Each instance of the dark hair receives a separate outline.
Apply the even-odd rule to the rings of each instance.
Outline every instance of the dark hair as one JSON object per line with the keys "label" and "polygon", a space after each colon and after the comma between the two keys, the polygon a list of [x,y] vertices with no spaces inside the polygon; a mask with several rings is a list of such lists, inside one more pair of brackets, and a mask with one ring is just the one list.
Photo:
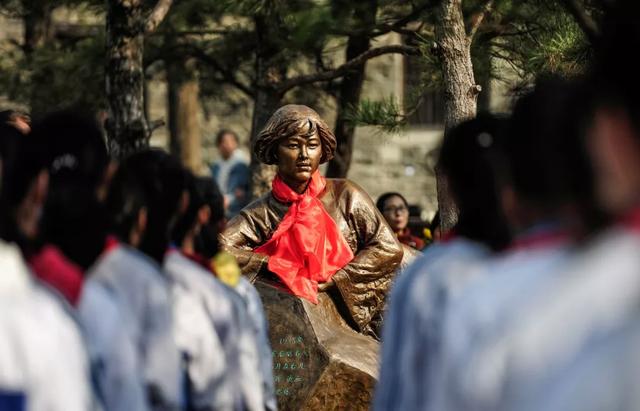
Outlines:
{"label": "dark hair", "polygon": [[52,180],[59,180],[72,179],[96,187],[102,180],[110,160],[107,151],[105,140],[101,130],[94,116],[81,111],[63,110],[49,114],[34,124],[32,134],[46,148],[49,172]]}
{"label": "dark hair", "polygon": [[159,149],[148,149],[128,156],[121,164],[113,179],[107,199],[107,209],[112,222],[112,229],[123,241],[127,242],[131,231],[135,224],[139,213],[142,208],[147,208],[147,224],[139,249],[162,264],[164,254],[169,243],[170,234],[176,219],[181,197],[186,187],[186,177],[184,169],[176,158]]}
{"label": "dark hair", "polygon": [[479,114],[477,118],[463,122],[446,133],[439,155],[438,168],[447,178],[448,185],[459,212],[457,225],[455,227],[455,234],[481,242],[497,250],[507,245],[510,239],[509,232],[499,199],[498,194],[496,170],[494,164],[498,152],[503,142],[503,131],[505,120],[488,114]]}
{"label": "dark hair", "polygon": [[234,139],[237,144],[239,142],[238,135],[233,131],[229,129],[222,129],[216,134],[215,141],[215,145],[218,146],[222,143],[222,138],[226,135],[231,135]]}
{"label": "dark hair", "polygon": [[580,83],[554,78],[546,78],[538,81],[534,90],[520,99],[515,106],[509,125],[505,149],[508,171],[512,185],[520,200],[553,218],[564,205],[572,205],[581,207],[583,211],[593,208],[593,174],[582,138],[586,103]]}
{"label": "dark hair", "polygon": [[376,202],[376,206],[377,208],[381,213],[384,212],[384,207],[385,203],[389,198],[394,197],[399,197],[404,203],[408,210],[409,206],[409,205],[406,199],[400,194],[396,192],[388,192],[381,195]]}
{"label": "dark hair", "polygon": [[105,143],[101,131],[93,117],[84,113],[71,111],[59,111],[48,115],[34,125],[32,135],[47,150],[47,162],[50,178],[49,191],[44,210],[42,229],[42,237],[45,242],[58,246],[66,256],[85,269],[89,268],[102,252],[108,228],[105,210],[97,197],[97,190],[104,177],[109,161]]}
{"label": "dark hair", "polygon": [[26,240],[19,231],[17,224],[16,212],[30,188],[40,173],[46,169],[46,156],[42,146],[30,135],[24,135],[8,124],[0,124],[0,156],[2,160],[2,179],[0,199],[0,235],[4,240],[17,243],[24,251],[32,245],[30,241]]}
{"label": "dark hair", "polygon": [[211,177],[196,177],[196,185],[198,192],[202,197],[204,204],[209,206],[211,211],[211,223],[217,224],[225,218],[224,205],[224,197],[215,180]]}
{"label": "dark hair", "polygon": [[196,177],[188,171],[187,176],[187,187],[190,199],[188,208],[181,216],[173,229],[172,236],[173,241],[177,244],[181,244],[186,236],[189,230],[193,228],[198,217],[198,212],[205,206],[210,207],[211,215],[208,223],[200,227],[200,232],[196,237],[194,243],[195,251],[202,256],[209,258],[213,257],[219,251],[217,224],[224,218],[223,197],[214,180],[206,177]]}
{"label": "dark hair", "polygon": [[429,228],[432,233],[435,234],[435,230],[440,228],[440,213],[438,209],[434,215],[430,223],[429,224]]}
{"label": "dark hair", "polygon": [[210,177],[198,177],[196,181],[197,190],[203,201],[203,205],[208,205],[210,209],[211,215],[209,222],[201,228],[200,233],[196,239],[195,248],[198,253],[206,257],[211,258],[219,252],[218,232],[221,222],[225,219],[224,206],[224,199],[222,194],[214,179]]}
{"label": "dark hair", "polygon": [[6,124],[14,121],[19,118],[22,118],[29,119],[29,115],[25,112],[13,109],[10,109],[6,110],[0,111],[0,123],[2,124]]}
{"label": "dark hair", "polygon": [[199,209],[203,206],[203,201],[197,190],[196,183],[196,177],[189,171],[185,169],[185,188],[189,195],[189,203],[186,210],[183,213],[178,219],[172,230],[171,236],[174,243],[179,246],[184,240],[188,232],[194,225],[196,221]]}
{"label": "dark hair", "polygon": [[282,107],[275,112],[267,122],[263,129],[259,134],[253,146],[253,150],[258,160],[266,164],[274,165],[278,163],[277,152],[277,146],[281,141],[297,134],[301,134],[307,137],[317,133],[322,145],[322,154],[320,162],[324,163],[332,159],[334,156],[337,144],[335,136],[332,131],[320,116],[315,111],[308,107],[303,105],[294,105],[290,104]]}

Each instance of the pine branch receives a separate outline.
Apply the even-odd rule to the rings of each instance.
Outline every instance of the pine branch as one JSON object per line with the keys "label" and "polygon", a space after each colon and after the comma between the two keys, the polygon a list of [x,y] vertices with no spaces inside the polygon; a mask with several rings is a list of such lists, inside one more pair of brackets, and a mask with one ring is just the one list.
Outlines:
{"label": "pine branch", "polygon": [[595,21],[580,4],[578,0],[563,0],[562,2],[565,7],[574,18],[579,26],[588,38],[591,44],[595,44],[600,36],[600,32],[597,24]]}
{"label": "pine branch", "polygon": [[303,75],[285,80],[275,86],[277,91],[283,93],[295,87],[311,83],[323,81],[328,81],[345,75],[348,71],[357,67],[367,62],[368,60],[381,55],[395,53],[407,55],[415,55],[419,54],[419,48],[403,45],[390,45],[370,49],[349,61],[332,70],[307,75]]}
{"label": "pine branch", "polygon": [[[380,36],[386,34],[390,32],[400,32],[397,30],[400,30],[409,23],[416,19],[425,11],[430,7],[434,6],[436,2],[429,0],[425,0],[424,3],[413,9],[410,13],[403,17],[397,20],[391,24],[385,23],[378,25],[379,31],[374,33],[374,37]],[[406,34],[405,32],[400,34]]]}
{"label": "pine branch", "polygon": [[210,66],[221,75],[224,81],[240,90],[250,98],[254,98],[255,94],[251,87],[243,83],[236,77],[232,71],[222,66],[217,59],[210,56],[198,47],[191,46],[187,48],[189,54]]}
{"label": "pine branch", "polygon": [[158,0],[153,10],[149,16],[146,20],[145,25],[145,33],[149,34],[155,31],[155,30],[163,20],[167,14],[174,0]]}

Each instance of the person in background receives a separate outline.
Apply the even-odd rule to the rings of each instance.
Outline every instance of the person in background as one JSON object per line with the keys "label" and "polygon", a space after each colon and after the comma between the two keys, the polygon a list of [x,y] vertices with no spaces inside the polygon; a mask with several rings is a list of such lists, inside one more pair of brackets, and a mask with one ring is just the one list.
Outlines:
{"label": "person in background", "polygon": [[176,335],[179,347],[186,355],[188,376],[190,380],[190,397],[195,409],[210,407],[214,409],[258,409],[262,403],[261,388],[258,378],[257,356],[256,352],[249,352],[250,372],[245,376],[245,349],[255,350],[255,341],[245,341],[247,316],[239,297],[212,275],[207,257],[197,253],[194,246],[197,236],[202,229],[205,212],[202,208],[203,203],[197,192],[195,176],[185,170],[186,184],[185,188],[188,195],[188,206],[180,215],[172,232],[173,245],[166,255],[163,268],[171,280],[174,297],[174,316],[176,320]]}
{"label": "person in background", "polygon": [[[182,387],[183,374],[179,352],[175,342],[174,326],[170,293],[170,281],[160,268],[169,243],[169,233],[175,221],[174,211],[181,203],[184,174],[179,162],[160,150],[147,149],[131,155],[122,161],[111,182],[105,203],[112,236],[108,238],[104,250],[87,275],[105,286],[118,297],[126,313],[126,321],[123,325],[135,343],[149,403],[152,409],[177,408],[184,402]],[[179,187],[172,191],[170,187]]]}
{"label": "person in background", "polygon": [[441,348],[442,319],[448,307],[448,302],[453,299],[464,285],[473,280],[473,269],[482,265],[493,252],[501,250],[508,244],[510,236],[497,193],[497,178],[494,164],[496,155],[502,144],[504,120],[486,114],[464,122],[448,132],[440,149],[439,166],[445,176],[459,212],[458,222],[450,237],[427,248],[423,254],[398,276],[390,297],[388,312],[383,330],[380,378],[376,387],[373,410],[408,410],[423,409],[427,403],[427,388],[437,376],[433,375]]}
{"label": "person in background", "polygon": [[593,192],[593,175],[586,153],[580,140],[578,127],[584,115],[582,90],[578,84],[559,79],[547,78],[538,80],[533,90],[519,99],[510,118],[502,156],[498,163],[503,164],[499,189],[513,239],[509,247],[475,270],[474,281],[468,284],[450,304],[445,317],[440,368],[435,371],[439,374],[429,395],[433,400],[430,410],[490,410],[503,409],[506,391],[511,395],[511,385],[529,377],[525,371],[508,374],[501,358],[502,347],[507,345],[512,329],[517,328],[522,319],[536,315],[543,308],[536,297],[552,292],[567,267],[572,263],[578,243],[592,227]]}
{"label": "person in background", "polygon": [[420,238],[412,234],[408,227],[409,217],[409,206],[407,201],[401,194],[394,192],[389,192],[381,195],[378,199],[376,203],[377,208],[383,215],[389,225],[396,235],[400,243],[418,250],[422,250],[425,245],[424,241]]}
{"label": "person in background", "polygon": [[590,114],[584,123],[584,139],[594,172],[596,197],[599,205],[613,218],[604,230],[598,230],[581,250],[571,267],[563,272],[549,292],[537,294],[535,302],[539,309],[520,321],[509,336],[511,341],[501,354],[510,359],[506,372],[517,377],[525,374],[528,378],[509,378],[507,410],[592,411],[617,410],[630,411],[640,409],[640,397],[634,382],[639,379],[640,297],[640,179],[640,134],[637,74],[638,64],[626,61],[626,51],[640,46],[640,31],[635,16],[638,11],[638,1],[621,0],[614,3],[602,19],[601,36],[596,46],[595,63],[585,82],[590,96],[581,102],[589,105]]}
{"label": "person in background", "polygon": [[224,196],[224,207],[227,218],[235,216],[250,200],[249,185],[249,170],[246,159],[243,154],[238,148],[238,137],[236,133],[227,129],[222,129],[216,136],[215,143],[222,158],[211,166],[211,172]]}
{"label": "person in background", "polygon": [[106,411],[117,410],[127,411],[146,410],[147,406],[135,343],[122,324],[126,322],[126,311],[115,293],[93,278],[84,276],[105,248],[108,225],[105,211],[99,197],[109,170],[110,162],[101,132],[93,116],[74,111],[60,111],[49,114],[35,124],[31,135],[43,148],[47,155],[47,164],[50,177],[48,195],[43,214],[42,237],[44,245],[40,251],[31,257],[30,263],[36,273],[42,278],[56,278],[61,272],[70,271],[78,272],[83,278],[82,289],[76,305],[92,364],[92,372],[98,393]]}
{"label": "person in background", "polygon": [[27,266],[21,249],[38,235],[39,220],[46,196],[47,184],[46,162],[43,155],[30,137],[22,135],[13,127],[0,123],[0,155],[2,163],[2,181],[0,195],[0,268],[0,394],[0,404],[10,409],[23,410],[80,411],[91,410],[96,405],[91,384],[89,364],[80,329],[73,319],[65,300],[35,278]]}
{"label": "person in background", "polygon": [[200,229],[195,241],[194,250],[209,261],[209,267],[220,280],[232,288],[242,297],[248,313],[254,337],[258,345],[258,350],[263,389],[265,410],[275,411],[277,407],[273,375],[272,352],[268,332],[268,325],[260,296],[254,286],[240,273],[240,269],[234,257],[228,253],[220,250],[218,240],[218,233],[223,232],[225,222],[223,204],[223,197],[214,180],[207,177],[201,177],[196,180],[197,192],[203,203],[197,215],[202,216]]}
{"label": "person in background", "polygon": [[31,129],[31,120],[30,116],[26,113],[21,111],[15,110],[8,110],[0,111],[0,124],[7,124],[13,127],[17,130],[22,134],[28,134]]}

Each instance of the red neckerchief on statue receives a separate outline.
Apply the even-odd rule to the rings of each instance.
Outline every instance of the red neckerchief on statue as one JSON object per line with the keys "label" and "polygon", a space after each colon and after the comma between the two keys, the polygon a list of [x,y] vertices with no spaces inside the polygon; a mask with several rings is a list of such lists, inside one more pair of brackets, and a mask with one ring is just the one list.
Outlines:
{"label": "red neckerchief on statue", "polygon": [[325,189],[326,181],[317,170],[312,176],[308,186],[303,194],[296,193],[277,175],[272,184],[272,194],[278,201],[291,204],[286,214],[269,240],[253,251],[269,256],[268,269],[280,278],[293,294],[317,304],[318,300],[317,293],[318,283],[328,282],[336,272],[350,262],[354,256],[352,251],[331,217],[317,198]]}

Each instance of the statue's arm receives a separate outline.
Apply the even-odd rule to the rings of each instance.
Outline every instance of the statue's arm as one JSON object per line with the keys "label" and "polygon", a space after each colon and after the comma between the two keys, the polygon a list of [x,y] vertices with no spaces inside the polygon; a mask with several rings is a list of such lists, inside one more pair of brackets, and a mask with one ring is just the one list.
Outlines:
{"label": "statue's arm", "polygon": [[233,255],[237,260],[243,275],[247,276],[252,282],[261,270],[266,269],[268,262],[268,256],[256,253],[252,250],[264,242],[263,235],[263,231],[260,227],[260,223],[255,219],[251,213],[243,211],[228,222],[225,230],[220,236],[220,242],[222,249]]}
{"label": "statue's arm", "polygon": [[370,321],[383,309],[385,297],[390,287],[392,278],[402,259],[403,251],[394,234],[367,194],[355,184],[349,182],[349,195],[343,196],[345,215],[350,226],[356,233],[358,240],[358,249],[353,260],[335,274],[333,278],[354,319],[362,331],[366,331]]}

